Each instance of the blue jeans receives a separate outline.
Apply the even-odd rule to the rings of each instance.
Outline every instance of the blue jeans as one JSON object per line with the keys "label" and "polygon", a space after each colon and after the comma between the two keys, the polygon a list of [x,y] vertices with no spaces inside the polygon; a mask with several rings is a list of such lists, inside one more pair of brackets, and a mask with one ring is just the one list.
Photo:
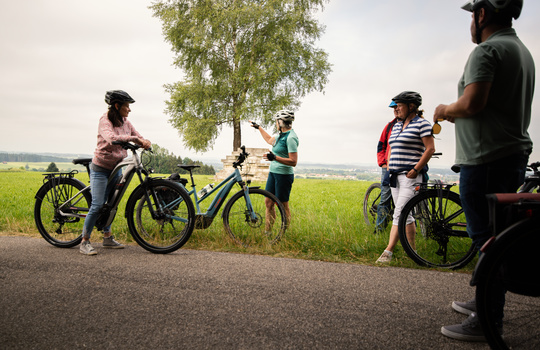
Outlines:
{"label": "blue jeans", "polygon": [[[109,177],[113,171],[98,171],[90,170],[90,181],[92,198],[92,202],[84,223],[82,236],[86,238],[90,238],[92,231],[99,216],[100,211],[121,175],[121,170],[116,174],[114,180],[109,185],[108,182]],[[104,234],[110,232],[111,226],[109,225],[103,229]]]}
{"label": "blue jeans", "polygon": [[375,227],[375,231],[383,231],[387,226],[389,222],[389,213],[391,209],[391,205],[392,199],[391,189],[389,183],[385,182],[384,179],[387,175],[388,171],[387,168],[382,167],[381,170],[381,194],[380,201],[377,207],[377,217]]}
{"label": "blue jeans", "polygon": [[[512,155],[489,163],[477,165],[462,165],[460,175],[460,196],[467,223],[467,231],[469,235],[478,249],[493,235],[489,226],[489,213],[486,195],[492,193],[515,193],[523,182],[525,178],[525,174],[530,152],[524,151]],[[496,322],[501,324],[504,316],[505,295],[506,291],[501,281],[498,281],[489,287],[495,291],[492,302],[493,306],[493,313]]]}

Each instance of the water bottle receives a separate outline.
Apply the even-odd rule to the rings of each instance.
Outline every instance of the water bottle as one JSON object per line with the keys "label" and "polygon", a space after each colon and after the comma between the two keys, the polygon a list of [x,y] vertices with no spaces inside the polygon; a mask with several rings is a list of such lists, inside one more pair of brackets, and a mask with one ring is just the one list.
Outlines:
{"label": "water bottle", "polygon": [[213,183],[211,184],[209,184],[202,188],[197,194],[198,198],[202,198],[203,197],[209,192],[213,189],[214,185]]}

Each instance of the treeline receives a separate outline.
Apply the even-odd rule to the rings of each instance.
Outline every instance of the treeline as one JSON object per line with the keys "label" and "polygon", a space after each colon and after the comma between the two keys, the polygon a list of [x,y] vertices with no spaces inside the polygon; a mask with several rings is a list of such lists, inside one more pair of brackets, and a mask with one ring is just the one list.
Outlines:
{"label": "treeline", "polygon": [[59,157],[44,155],[21,153],[17,154],[11,153],[5,153],[1,152],[0,155],[0,162],[67,162],[71,161],[71,159]]}
{"label": "treeline", "polygon": [[188,157],[182,158],[173,154],[166,149],[161,147],[154,143],[152,146],[153,153],[150,154],[151,161],[148,166],[154,169],[154,172],[160,174],[168,174],[176,172],[182,174],[187,174],[187,172],[178,167],[179,164],[188,165],[198,165],[201,167],[193,169],[193,174],[208,175],[215,175],[215,171],[214,167],[210,165],[206,165],[200,161],[193,161]]}
{"label": "treeline", "polygon": [[[199,165],[200,167],[193,170],[193,174],[208,175],[215,175],[215,170],[213,166],[204,164],[200,161],[194,161],[187,157],[183,158],[175,155],[166,149],[154,144],[152,147],[152,153],[146,153],[142,160],[145,166],[152,168],[156,174],[170,174],[176,172],[182,174],[189,173],[177,167],[179,164],[188,165]],[[0,162],[24,162],[28,163],[41,162],[52,162],[49,167],[56,162],[59,163],[71,162],[72,158],[65,158],[32,154],[20,154],[0,153]],[[43,169],[31,169],[34,171],[43,171]],[[29,170],[28,165],[25,170]],[[20,167],[24,170],[26,168]]]}

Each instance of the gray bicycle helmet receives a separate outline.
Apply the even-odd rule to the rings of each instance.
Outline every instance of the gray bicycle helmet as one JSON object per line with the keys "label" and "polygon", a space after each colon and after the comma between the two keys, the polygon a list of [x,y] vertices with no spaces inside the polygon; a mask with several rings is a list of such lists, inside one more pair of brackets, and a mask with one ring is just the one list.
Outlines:
{"label": "gray bicycle helmet", "polygon": [[294,113],[293,111],[288,110],[284,109],[286,110],[281,110],[275,113],[274,118],[276,120],[282,120],[287,123],[290,124],[294,121],[295,118]]}
{"label": "gray bicycle helmet", "polygon": [[511,17],[515,19],[519,18],[522,10],[523,4],[523,0],[470,0],[460,8],[470,12],[473,12],[481,7],[485,6],[490,10],[497,13],[508,13]]}
{"label": "gray bicycle helmet", "polygon": [[412,103],[416,105],[417,107],[421,105],[422,103],[422,98],[420,94],[416,92],[412,91],[405,91],[392,98],[392,100],[396,103],[405,103],[407,104]]}
{"label": "gray bicycle helmet", "polygon": [[128,93],[122,90],[109,90],[111,91],[107,91],[105,97],[105,101],[108,105],[112,105],[116,102],[125,103],[125,102],[130,103],[134,103],[135,101]]}

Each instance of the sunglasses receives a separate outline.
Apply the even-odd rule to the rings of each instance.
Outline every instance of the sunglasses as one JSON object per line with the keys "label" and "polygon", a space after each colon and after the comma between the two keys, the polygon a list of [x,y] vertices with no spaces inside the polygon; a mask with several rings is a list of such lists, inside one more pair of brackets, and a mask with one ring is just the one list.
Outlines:
{"label": "sunglasses", "polygon": [[432,135],[436,135],[440,133],[442,128],[440,124],[437,122],[442,121],[444,120],[442,119],[438,119],[434,124],[432,127]]}

